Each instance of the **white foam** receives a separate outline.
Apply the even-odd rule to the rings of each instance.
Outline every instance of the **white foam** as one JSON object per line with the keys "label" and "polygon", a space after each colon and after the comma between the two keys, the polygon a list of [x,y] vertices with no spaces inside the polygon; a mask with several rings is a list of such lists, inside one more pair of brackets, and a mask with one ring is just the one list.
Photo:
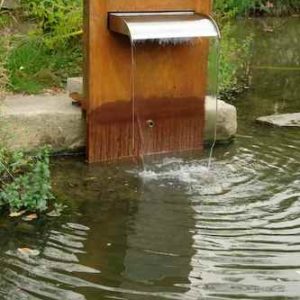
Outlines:
{"label": "white foam", "polygon": [[189,184],[189,183],[210,182],[214,182],[215,180],[214,173],[205,166],[201,164],[186,164],[180,159],[165,159],[162,163],[154,165],[149,169],[144,170],[138,174],[139,176],[148,181],[151,180],[173,180]]}

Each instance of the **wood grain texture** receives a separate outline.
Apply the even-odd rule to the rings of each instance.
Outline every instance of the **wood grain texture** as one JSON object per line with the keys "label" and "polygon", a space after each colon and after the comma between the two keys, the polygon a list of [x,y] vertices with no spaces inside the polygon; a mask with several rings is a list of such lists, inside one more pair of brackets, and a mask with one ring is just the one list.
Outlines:
{"label": "wood grain texture", "polygon": [[[139,137],[141,133],[137,134],[139,114],[147,108],[143,106],[146,100],[150,102],[165,99],[185,99],[192,98],[203,99],[205,95],[208,44],[203,42],[193,46],[187,45],[180,45],[175,47],[150,44],[137,46],[136,53],[136,72],[135,80],[136,98],[134,103],[132,102],[131,77],[131,48],[128,38],[110,32],[107,28],[107,20],[108,12],[117,11],[158,11],[191,10],[206,14],[210,12],[210,1],[202,0],[86,0],[84,5],[85,25],[85,71],[84,82],[86,102],[84,106],[87,112],[88,134],[88,140],[87,155],[90,162],[112,160],[139,155],[142,150]],[[170,131],[174,127],[174,134],[179,139],[183,139],[183,132],[189,133],[187,129],[180,131],[177,126],[196,128],[193,124],[202,125],[201,119],[196,122],[187,121],[185,117],[178,115],[176,119],[161,120],[160,133],[157,135],[162,135],[165,127]],[[152,134],[150,143],[157,145],[144,147],[145,154],[155,151],[175,151],[190,148],[190,145],[172,146],[157,146],[159,138]],[[121,105],[115,111],[115,117],[109,117],[110,121],[104,124],[101,120],[107,112],[108,103]],[[196,136],[201,138],[197,148],[201,149],[203,126],[198,128],[198,132],[191,130]],[[204,101],[202,99],[202,108],[195,113],[194,120],[196,116],[204,119],[203,114]],[[118,111],[125,110],[128,118],[120,120]],[[132,109],[136,104],[139,110],[134,113]],[[133,148],[133,138],[136,142]],[[122,102],[127,108],[122,107]],[[151,118],[156,118],[154,113]]]}

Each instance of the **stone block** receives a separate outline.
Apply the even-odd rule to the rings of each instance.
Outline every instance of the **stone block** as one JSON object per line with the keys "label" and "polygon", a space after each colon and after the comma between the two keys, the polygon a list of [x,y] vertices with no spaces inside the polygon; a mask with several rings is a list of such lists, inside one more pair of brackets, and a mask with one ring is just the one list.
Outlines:
{"label": "stone block", "polygon": [[[10,9],[17,9],[20,5],[20,0],[4,0],[4,1],[1,8]],[[0,2],[1,4],[1,0]]]}

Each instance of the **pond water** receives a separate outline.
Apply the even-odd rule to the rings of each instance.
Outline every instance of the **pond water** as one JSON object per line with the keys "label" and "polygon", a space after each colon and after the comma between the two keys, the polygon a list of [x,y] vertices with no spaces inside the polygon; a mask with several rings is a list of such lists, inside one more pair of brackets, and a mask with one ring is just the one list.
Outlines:
{"label": "pond water", "polygon": [[[59,299],[63,300],[134,299],[290,299],[300,299],[300,129],[271,128],[256,124],[256,117],[275,113],[300,112],[300,54],[299,49],[300,25],[299,18],[252,21],[237,25],[237,35],[255,32],[252,62],[252,86],[236,103],[239,115],[239,133],[234,143],[216,148],[211,172],[206,169],[208,155],[166,159],[143,172],[131,165],[88,166],[82,158],[53,160],[52,170],[55,193],[69,205],[60,218],[44,218],[32,223],[0,219],[0,299]],[[17,253],[20,246],[40,250],[40,255],[31,257]],[[264,31],[265,26],[274,26],[274,33]]]}

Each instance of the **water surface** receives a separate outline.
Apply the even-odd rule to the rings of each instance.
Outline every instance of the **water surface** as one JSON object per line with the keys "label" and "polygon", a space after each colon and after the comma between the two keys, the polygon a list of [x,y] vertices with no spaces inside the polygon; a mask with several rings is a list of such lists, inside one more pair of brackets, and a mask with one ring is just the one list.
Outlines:
{"label": "water surface", "polygon": [[[211,172],[206,169],[208,154],[166,159],[143,172],[131,165],[88,166],[83,159],[61,159],[53,161],[53,183],[56,194],[69,205],[60,218],[44,218],[33,223],[0,219],[0,299],[61,299],[65,300],[132,299],[241,299],[300,299],[300,131],[294,128],[271,128],[254,123],[256,117],[275,113],[300,112],[300,64],[299,41],[300,33],[299,18],[265,20],[257,22],[247,21],[245,26],[238,24],[237,35],[255,32],[251,65],[252,84],[249,91],[240,97],[236,103],[239,115],[239,129],[238,136],[233,144],[217,147]],[[32,257],[17,253],[20,246],[40,250],[40,255]],[[274,32],[264,32],[265,26],[272,26]]]}

